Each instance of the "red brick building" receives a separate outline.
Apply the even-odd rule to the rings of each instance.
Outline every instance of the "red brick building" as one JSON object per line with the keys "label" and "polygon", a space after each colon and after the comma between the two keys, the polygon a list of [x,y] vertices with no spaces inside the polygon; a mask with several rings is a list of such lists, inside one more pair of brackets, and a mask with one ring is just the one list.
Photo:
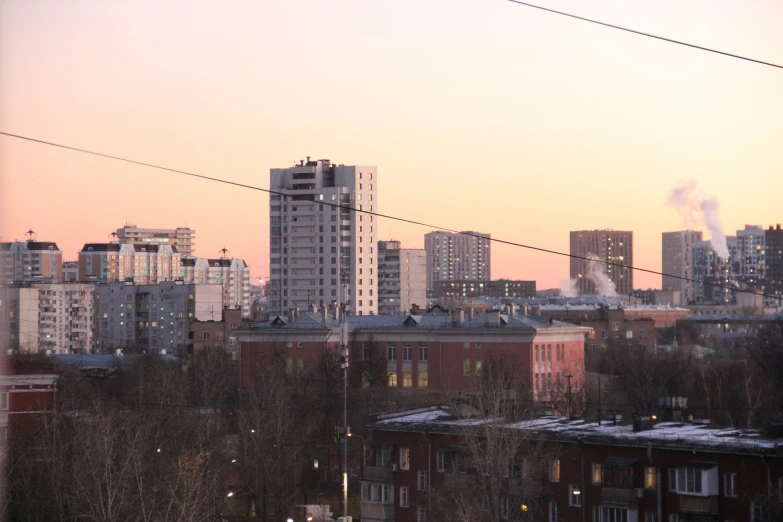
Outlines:
{"label": "red brick building", "polygon": [[[632,425],[617,425],[556,417],[542,417],[513,427],[527,432],[538,441],[536,453],[548,455],[543,476],[528,476],[525,471],[509,473],[511,480],[541,480],[538,503],[542,508],[537,515],[523,511],[527,506],[508,506],[504,519],[558,522],[686,522],[755,522],[780,521],[783,508],[783,433],[770,433],[771,437],[754,430],[713,427],[705,424],[665,422],[653,425],[650,420],[640,420]],[[448,409],[432,408],[404,413],[381,415],[372,426],[372,450],[362,483],[362,521],[419,522],[438,519],[432,504],[438,492],[459,480],[470,480],[469,469],[453,464],[463,444],[459,424],[473,421],[456,419]]]}
{"label": "red brick building", "polygon": [[238,360],[239,352],[239,344],[234,331],[251,323],[242,319],[242,308],[223,308],[221,321],[209,320],[205,321],[193,320],[190,325],[188,345],[188,353],[193,354],[207,349],[221,350],[230,355],[233,359]]}
{"label": "red brick building", "polygon": [[55,390],[55,385],[58,375],[47,365],[34,364],[16,359],[6,359],[2,364],[7,365],[6,373],[0,376],[0,444],[6,443],[9,432],[23,434],[34,429],[34,423],[42,418],[40,414],[54,412]]}
{"label": "red brick building", "polygon": [[[378,369],[390,387],[453,390],[471,387],[491,360],[502,360],[513,364],[519,376],[530,389],[543,394],[567,380],[574,389],[581,387],[584,371],[584,338],[589,329],[540,317],[506,314],[494,309],[481,316],[466,319],[461,311],[451,315],[441,313],[401,316],[351,316],[347,318],[350,386],[357,387],[376,377]],[[307,312],[289,322],[280,317],[254,327],[234,331],[241,344],[242,381],[248,383],[256,369],[276,362],[285,364],[288,371],[309,371],[319,369],[324,357],[337,357],[340,343],[340,326],[333,316]]]}

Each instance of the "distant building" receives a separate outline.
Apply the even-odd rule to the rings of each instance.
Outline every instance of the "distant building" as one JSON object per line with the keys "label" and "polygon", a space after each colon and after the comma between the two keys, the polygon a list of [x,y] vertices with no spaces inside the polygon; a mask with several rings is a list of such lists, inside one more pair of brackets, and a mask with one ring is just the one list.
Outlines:
{"label": "distant building", "polygon": [[41,242],[34,239],[35,234],[32,230],[27,233],[30,238],[26,241],[0,242],[0,282],[5,283],[41,281],[45,280],[51,282],[57,283],[62,281],[62,252],[55,242]]}
{"label": "distant building", "polygon": [[490,240],[492,235],[469,231],[458,233],[453,233],[442,231],[435,231],[425,235],[425,245],[427,269],[427,289],[429,293],[434,289],[436,281],[477,280],[491,280]]}
{"label": "distant building", "polygon": [[67,283],[68,282],[76,282],[79,280],[78,275],[78,261],[64,261],[62,265],[62,281]]}
{"label": "distant building", "polygon": [[188,338],[193,320],[207,321],[220,319],[222,312],[222,287],[218,284],[195,284],[178,281],[146,285],[123,282],[95,285],[95,352],[100,353],[113,353],[118,349],[139,353],[165,353],[171,355],[183,355],[187,352]]}
{"label": "distant building", "polygon": [[426,251],[423,249],[403,249],[400,250],[400,311],[403,313],[409,313],[414,306],[418,306],[426,309],[427,299],[426,274]]}
{"label": "distant building", "polygon": [[[620,308],[626,321],[643,320],[651,320],[656,328],[672,327],[678,320],[688,317],[692,311],[685,308],[674,308],[667,306],[631,305]],[[594,322],[606,322],[606,314],[599,305],[576,305],[546,305],[540,306],[540,315],[564,322],[579,324]],[[613,311],[619,310],[616,305],[609,308]],[[530,309],[536,309],[534,304]]]}
{"label": "distant building", "polygon": [[627,267],[633,267],[633,231],[598,230],[570,231],[570,278],[577,280],[577,287],[580,294],[597,294],[598,290],[594,281],[590,278],[589,265],[586,259],[594,255],[600,263],[596,265],[597,269],[605,272],[609,280],[613,281],[618,295],[630,295],[634,289],[633,282],[633,270]]}
{"label": "distant building", "polygon": [[776,227],[770,226],[765,232],[766,275],[765,273],[764,293],[768,295],[774,296],[771,303],[779,307],[783,307],[783,230],[778,223]]}
{"label": "distant building", "polygon": [[241,308],[244,317],[249,317],[251,312],[250,289],[250,270],[246,263],[241,259],[223,257],[218,259],[190,258],[182,259],[182,278],[186,283],[207,284],[220,284],[223,291],[223,308]]}
{"label": "distant building", "polygon": [[146,243],[138,244],[102,243],[86,243],[79,253],[79,281],[113,282],[122,281],[130,281],[142,284],[155,284],[162,281],[170,281],[182,279],[182,257],[177,248],[167,244]]}
{"label": "distant building", "polygon": [[620,308],[601,307],[598,311],[598,317],[587,319],[572,319],[571,323],[591,328],[585,341],[585,345],[588,352],[594,351],[598,348],[605,348],[609,346],[635,348],[646,350],[651,354],[657,347],[657,336],[655,320],[651,318],[635,317],[626,317],[625,310]]}
{"label": "distant building", "polygon": [[436,281],[432,290],[432,298],[475,297],[510,298],[532,298],[536,296],[536,281],[510,280],[501,279],[493,281],[475,280]]}
{"label": "distant building", "polygon": [[361,211],[378,212],[377,167],[334,165],[327,159],[313,161],[308,160],[289,168],[275,168],[270,170],[270,187],[275,193],[270,196],[270,264],[269,295],[271,312],[288,316],[293,309],[305,310],[312,304],[321,308],[336,303],[347,303],[347,312],[356,315],[373,315],[378,313],[377,280],[377,218]]}
{"label": "distant building", "polygon": [[378,313],[382,315],[393,315],[402,313],[401,304],[401,284],[400,275],[401,271],[400,260],[400,241],[378,241],[378,281],[377,285],[378,301]]}
{"label": "distant building", "polygon": [[141,228],[132,225],[126,224],[126,226],[116,229],[117,239],[120,244],[139,244],[168,245],[174,247],[184,257],[191,257],[195,255],[195,237],[196,231],[186,227],[180,227],[173,229],[163,229]]}
{"label": "distant building", "polygon": [[693,246],[703,240],[701,231],[687,230],[683,231],[662,233],[662,286],[662,290],[679,291],[680,298],[684,301],[675,304],[687,304],[688,300],[694,300],[693,282],[689,280],[693,279]]}
{"label": "distant building", "polygon": [[94,285],[77,283],[22,283],[0,287],[0,350],[6,353],[10,350],[19,353],[42,353],[55,354],[88,353],[93,349],[93,315]]}
{"label": "distant building", "polygon": [[239,345],[233,330],[253,324],[244,320],[242,310],[238,308],[223,308],[220,320],[193,320],[190,325],[188,348],[188,354],[194,354],[206,350],[220,350],[229,355],[234,360],[238,360],[239,352]]}

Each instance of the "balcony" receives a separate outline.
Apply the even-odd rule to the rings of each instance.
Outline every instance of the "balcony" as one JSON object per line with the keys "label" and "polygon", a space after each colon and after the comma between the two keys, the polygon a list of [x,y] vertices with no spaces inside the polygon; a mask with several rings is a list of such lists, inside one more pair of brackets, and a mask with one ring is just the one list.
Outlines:
{"label": "balcony", "polygon": [[379,503],[361,502],[361,515],[363,520],[367,519],[374,520],[394,521],[394,504],[383,504]]}
{"label": "balcony", "polygon": [[633,504],[637,502],[636,490],[632,488],[602,487],[601,490],[601,501],[604,502],[624,504]]}
{"label": "balcony", "polygon": [[679,495],[680,510],[682,513],[705,514],[719,514],[718,501],[718,496],[709,496],[705,497],[686,495]]}
{"label": "balcony", "polygon": [[368,480],[386,482],[393,482],[393,473],[390,468],[375,466],[365,466],[364,479]]}

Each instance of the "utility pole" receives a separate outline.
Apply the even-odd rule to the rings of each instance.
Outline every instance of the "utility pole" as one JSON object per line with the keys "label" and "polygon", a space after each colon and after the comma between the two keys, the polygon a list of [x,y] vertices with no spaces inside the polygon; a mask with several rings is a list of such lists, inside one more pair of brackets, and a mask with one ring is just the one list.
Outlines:
{"label": "utility pole", "polygon": [[343,283],[342,302],[342,311],[340,320],[341,344],[342,355],[341,364],[343,372],[344,395],[343,414],[343,426],[341,430],[342,456],[343,478],[343,496],[342,500],[343,508],[343,516],[347,518],[348,512],[348,438],[350,431],[347,422],[347,392],[348,388],[347,384],[349,360],[348,339],[348,324],[346,320],[347,286]]}

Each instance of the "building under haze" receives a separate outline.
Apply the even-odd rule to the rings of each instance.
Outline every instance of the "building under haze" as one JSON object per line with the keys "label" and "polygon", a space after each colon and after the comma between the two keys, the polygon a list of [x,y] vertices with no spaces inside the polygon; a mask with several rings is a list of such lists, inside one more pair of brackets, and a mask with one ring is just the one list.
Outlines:
{"label": "building under haze", "polygon": [[156,243],[122,244],[115,242],[108,243],[87,243],[78,254],[78,281],[114,282],[119,281],[131,281],[141,284],[155,284],[161,281],[170,281],[182,278],[182,257],[175,246]]}
{"label": "building under haze", "polygon": [[427,291],[431,293],[437,281],[478,280],[490,280],[490,249],[491,235],[470,231],[458,233],[453,233],[442,231],[435,231],[425,235],[425,245],[427,269]]}
{"label": "building under haze", "polygon": [[403,249],[400,250],[400,282],[401,296],[400,309],[401,313],[410,313],[415,304],[422,310],[427,309],[426,268],[426,251],[423,249]]}
{"label": "building under haze", "polygon": [[35,233],[31,230],[27,232],[29,239],[25,241],[0,242],[0,275],[2,283],[39,281],[46,280],[59,283],[62,279],[62,252],[55,242],[40,242],[35,239]]}
{"label": "building under haze", "polygon": [[[570,263],[570,278],[577,281],[577,288],[580,294],[608,294],[607,289],[597,286],[597,281],[603,281],[604,277],[614,283],[616,293],[622,295],[630,295],[633,291],[633,270],[627,267],[633,267],[633,231],[598,230],[570,231],[570,252],[571,256]],[[599,263],[590,263],[585,259],[595,257]]]}
{"label": "building under haze", "polygon": [[119,243],[124,244],[144,244],[148,243],[158,245],[169,245],[176,248],[182,257],[190,257],[195,255],[195,231],[187,227],[180,227],[173,229],[163,229],[141,228],[127,223],[124,227],[118,228],[116,232]]}
{"label": "building under haze", "polygon": [[693,283],[689,280],[693,279],[693,245],[703,240],[702,231],[685,230],[687,231],[667,232],[662,233],[662,270],[663,274],[662,281],[662,291],[680,291],[681,305],[694,298]]}
{"label": "building under haze", "polygon": [[377,279],[377,218],[361,211],[377,212],[377,167],[334,165],[327,159],[313,160],[309,158],[294,167],[270,169],[270,189],[278,193],[270,195],[270,268],[269,293],[271,314],[287,315],[291,309],[307,310],[310,305],[322,307],[345,302],[347,313],[359,315],[378,314]]}
{"label": "building under haze", "polygon": [[766,257],[765,294],[778,298],[776,299],[771,299],[772,303],[781,306],[783,302],[783,231],[779,223],[776,227],[770,226],[765,232],[765,253]]}

